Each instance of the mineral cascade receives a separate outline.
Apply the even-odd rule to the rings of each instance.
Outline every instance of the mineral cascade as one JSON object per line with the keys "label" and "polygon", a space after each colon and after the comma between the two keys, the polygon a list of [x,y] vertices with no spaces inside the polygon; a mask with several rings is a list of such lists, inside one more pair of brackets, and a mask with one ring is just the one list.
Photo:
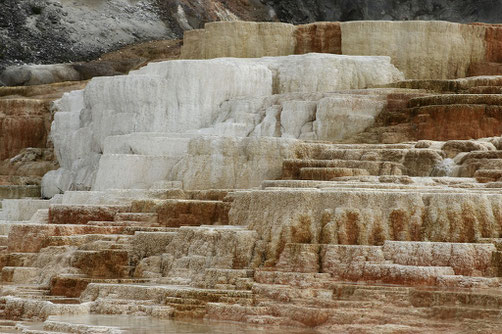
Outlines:
{"label": "mineral cascade", "polygon": [[415,21],[326,22],[300,25],[235,21],[206,24],[205,28],[186,32],[178,60],[152,62],[124,75],[96,77],[88,81],[58,79],[53,74],[71,65],[41,67],[55,79],[44,85],[0,88],[0,273],[0,332],[36,334],[71,333],[129,333],[119,324],[105,326],[70,320],[80,316],[124,315],[154,319],[199,319],[227,321],[313,333],[407,334],[412,333],[502,333],[502,66],[502,28],[497,25]]}

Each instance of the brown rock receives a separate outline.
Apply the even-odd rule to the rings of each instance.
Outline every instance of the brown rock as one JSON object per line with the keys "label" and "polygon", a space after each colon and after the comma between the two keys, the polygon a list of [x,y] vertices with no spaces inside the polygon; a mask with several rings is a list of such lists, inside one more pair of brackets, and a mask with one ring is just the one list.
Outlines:
{"label": "brown rock", "polygon": [[124,229],[124,227],[117,226],[111,227],[91,226],[83,225],[66,225],[34,224],[17,224],[12,226],[8,238],[8,248],[9,252],[22,252],[26,253],[37,252],[49,243],[49,236],[79,235],[82,234],[120,234]]}
{"label": "brown rock", "polygon": [[63,83],[33,86],[9,87],[0,87],[0,184],[11,185],[40,184],[41,178],[45,173],[58,167],[52,148],[52,144],[47,141],[52,119],[50,105],[53,100],[59,98],[65,91],[80,89],[85,86],[85,82],[78,82],[68,83]]}
{"label": "brown rock", "polygon": [[193,226],[200,225],[212,225],[216,224],[221,225],[228,223],[228,211],[230,207],[229,203],[225,203],[220,201],[196,200],[139,200],[132,203],[132,211],[137,212],[154,212],[158,214],[158,222],[160,226],[177,227],[185,225]]}
{"label": "brown rock", "polygon": [[497,136],[502,133],[502,107],[498,106],[478,105],[440,105],[423,107],[416,110],[417,114],[413,122],[416,126],[416,139],[440,140],[465,139],[475,139],[479,138]]}
{"label": "brown rock", "polygon": [[43,175],[51,170],[57,169],[58,165],[52,149],[44,148],[24,148],[20,153],[13,157],[0,162],[0,184],[11,185],[38,185]]}
{"label": "brown rock", "polygon": [[100,57],[99,61],[119,63],[125,61],[127,62],[132,60],[136,61],[141,60],[145,63],[151,61],[175,59],[179,58],[182,42],[182,40],[159,40],[157,41],[152,41],[128,46],[113,52],[105,54]]}
{"label": "brown rock", "polygon": [[481,76],[494,75],[498,75],[502,74],[502,63],[488,62],[475,62],[477,63],[472,63],[469,67],[469,69],[467,75],[470,76]]}
{"label": "brown rock", "polygon": [[502,63],[502,25],[491,25],[486,28],[485,38],[486,48],[486,61],[491,62]]}
{"label": "brown rock", "polygon": [[310,24],[296,26],[295,35],[296,41],[295,54],[302,54],[314,52],[319,53],[325,53],[340,54],[342,53],[341,46],[341,33],[340,24],[337,22],[318,22]]}
{"label": "brown rock", "polygon": [[27,98],[50,99],[48,98],[56,99],[62,96],[63,93],[67,91],[83,89],[81,88],[85,87],[86,82],[64,82],[58,83],[44,85],[28,86],[4,87],[0,87],[0,97],[7,98],[25,97]]}
{"label": "brown rock", "polygon": [[84,279],[72,276],[71,277],[63,276],[56,276],[52,278],[50,291],[51,295],[62,296],[73,298],[79,297],[80,295],[85,289],[89,283],[89,281]]}
{"label": "brown rock", "polygon": [[442,140],[465,139],[473,139],[487,137],[498,136],[502,131],[502,97],[498,95],[488,94],[445,94],[411,99],[409,103],[412,112],[415,116],[412,122],[416,127],[416,139]]}
{"label": "brown rock", "polygon": [[450,140],[445,143],[442,147],[442,149],[445,153],[447,158],[454,158],[458,154],[462,152],[481,151],[487,151],[491,149],[495,150],[495,147],[488,143],[483,143],[470,140],[466,141],[467,140]]}
{"label": "brown rock", "polygon": [[406,175],[415,176],[429,176],[436,165],[440,163],[443,157],[437,152],[433,150],[425,149],[417,149],[408,151],[404,159],[403,165],[406,169]]}
{"label": "brown rock", "polygon": [[114,278],[127,277],[128,273],[128,267],[129,262],[128,253],[126,250],[113,250],[91,251],[79,251],[75,252],[72,259],[72,266],[81,270],[86,275],[92,278]]}
{"label": "brown rock", "polygon": [[49,208],[49,224],[77,224],[84,225],[91,221],[113,221],[116,214],[120,212],[125,212],[128,210],[128,206],[96,206],[86,205],[78,206],[54,205]]}
{"label": "brown rock", "polygon": [[36,147],[43,148],[47,147],[47,137],[50,130],[51,117],[49,109],[50,101],[46,100],[18,99],[0,99],[0,161],[12,157],[20,152],[23,148],[30,147]]}

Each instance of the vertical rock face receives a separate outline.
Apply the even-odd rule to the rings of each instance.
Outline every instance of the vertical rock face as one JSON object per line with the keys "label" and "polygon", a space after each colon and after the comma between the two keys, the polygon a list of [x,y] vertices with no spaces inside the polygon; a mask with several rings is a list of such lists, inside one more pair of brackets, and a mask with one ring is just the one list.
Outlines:
{"label": "vertical rock face", "polygon": [[[234,96],[254,94],[266,95],[271,93],[272,79],[270,71],[265,66],[241,65],[216,60],[205,66],[196,62],[184,61],[167,62],[163,65],[153,64],[129,76],[106,78],[98,78],[91,81],[84,91],[67,94],[61,102],[62,113],[57,113],[51,134],[63,169],[53,174],[55,178],[59,178],[65,188],[69,186],[68,181],[75,187],[89,188],[94,182],[96,169],[100,156],[103,151],[105,138],[114,135],[121,135],[136,132],[181,132],[210,125],[215,115],[216,108],[221,102]],[[222,89],[213,89],[215,83],[234,83]],[[196,73],[203,75],[198,78]]]}
{"label": "vertical rock face", "polygon": [[52,120],[51,103],[62,95],[64,91],[82,88],[82,83],[60,83],[60,84],[23,87],[6,87],[0,88],[0,184],[14,185],[39,184],[42,176],[47,172],[57,167],[57,162],[53,154],[52,144],[48,138]]}
{"label": "vertical rock face", "polygon": [[187,39],[182,48],[181,57],[191,59],[206,59],[222,57],[254,58],[268,56],[283,56],[294,54],[294,33],[295,27],[290,24],[286,24],[247,22],[216,22],[206,24],[204,29],[189,31],[185,33]]}
{"label": "vertical rock face", "polygon": [[42,100],[18,99],[11,99],[7,100],[0,100],[0,160],[13,157],[20,152],[23,148],[30,147],[45,148],[47,144],[47,139],[50,127],[51,117],[49,110],[50,101]]}
{"label": "vertical rock face", "polygon": [[500,103],[502,102],[498,95],[478,95],[472,94],[466,95],[456,94],[454,95],[444,95],[412,99],[410,102],[411,109],[415,115],[416,133],[418,139],[446,140],[478,138],[496,136],[502,132],[502,119]]}
{"label": "vertical rock face", "polygon": [[500,74],[502,70],[500,64],[502,61],[502,30],[500,25],[490,25],[480,24],[486,27],[485,39],[486,49],[486,58],[483,62],[475,63],[471,64],[468,74],[469,76],[492,75]]}
{"label": "vertical rock face", "polygon": [[304,55],[294,55],[286,57],[266,57],[250,61],[267,66],[273,72],[273,94],[279,94],[288,93],[331,92],[339,90],[366,88],[396,81],[403,77],[401,72],[390,64],[391,59],[387,57],[359,57],[341,56],[326,54],[308,54]]}
{"label": "vertical rock face", "polygon": [[302,54],[314,52],[317,53],[325,53],[340,54],[342,53],[341,44],[341,32],[340,23],[336,22],[317,22],[317,23],[302,25],[296,27],[295,34],[296,41],[295,54]]}
{"label": "vertical rock face", "polygon": [[276,138],[235,138],[223,137],[207,138],[203,137],[191,140],[189,145],[187,155],[170,171],[171,179],[182,180],[185,189],[209,189],[213,188],[228,189],[239,189],[260,186],[263,179],[275,179],[280,177],[283,159],[294,158],[296,140],[288,140]]}
{"label": "vertical rock face", "polygon": [[[115,113],[123,113],[135,118],[135,122],[125,117],[124,121],[130,126],[134,125],[134,129],[130,128],[111,130],[117,134],[148,131],[153,132],[182,132],[207,126],[216,118],[215,109],[222,102],[236,96],[260,95],[271,95],[270,89],[272,80],[271,73],[266,67],[251,63],[236,63],[231,61],[213,60],[206,64],[192,61],[173,61],[161,63],[153,63],[144,68],[129,75],[111,78],[97,78],[91,81],[85,90],[85,102],[89,107],[91,115],[86,117],[90,120],[95,120],[94,126],[99,126],[105,129],[113,124],[117,124],[113,119]],[[105,133],[100,134],[99,144],[102,148],[104,138],[112,133]],[[93,132],[99,133],[98,128],[93,128]],[[101,122],[97,117],[103,117]]]}
{"label": "vertical rock face", "polygon": [[[388,92],[378,92],[369,90],[367,94],[356,91],[333,93],[289,93],[260,98],[237,98],[224,103],[221,107],[221,116],[213,128],[222,133],[237,136],[248,136],[252,137],[263,136],[334,141],[345,139],[363,130],[374,123],[376,117],[383,109],[386,103],[385,98]],[[211,129],[203,129],[202,132],[215,131]],[[330,86],[320,85],[322,89]]]}
{"label": "vertical rock face", "polygon": [[502,27],[498,25],[494,25],[486,27],[486,33],[485,37],[486,45],[486,62],[494,62],[498,63],[502,62]]}
{"label": "vertical rock face", "polygon": [[368,21],[366,22],[347,22],[341,24],[342,36],[342,53],[353,55],[385,55],[390,56],[397,68],[404,72],[406,78],[413,79],[444,79],[465,77],[471,62],[479,62],[485,58],[485,51],[484,38],[485,30],[482,26],[470,25],[464,25],[446,22],[432,22],[418,21],[402,22]]}
{"label": "vertical rock face", "polygon": [[[204,59],[218,57],[248,57],[277,56],[294,53],[299,54],[314,52],[354,55],[379,55],[391,57],[393,64],[404,73],[407,79],[448,79],[465,77],[468,73],[481,74],[500,59],[500,27],[495,25],[461,24],[442,21],[358,21],[356,22],[320,22],[299,26],[285,25],[274,25],[269,23],[225,22],[207,24],[205,29],[185,32],[182,57]],[[280,36],[280,44],[273,41]]]}
{"label": "vertical rock face", "polygon": [[319,53],[326,53],[341,54],[341,31],[339,22],[320,22],[297,26],[288,24],[245,22],[216,22],[206,24],[204,28],[185,32],[181,58],[198,59],[207,59],[219,57],[229,57],[250,58],[270,56],[281,56],[294,54]]}

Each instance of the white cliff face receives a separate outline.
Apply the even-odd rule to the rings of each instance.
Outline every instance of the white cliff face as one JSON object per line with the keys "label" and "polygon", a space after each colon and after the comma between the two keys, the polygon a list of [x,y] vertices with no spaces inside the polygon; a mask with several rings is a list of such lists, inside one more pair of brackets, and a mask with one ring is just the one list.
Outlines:
{"label": "white cliff face", "polygon": [[104,138],[110,136],[138,132],[175,132],[182,133],[188,130],[209,126],[215,117],[215,112],[219,104],[233,97],[255,95],[259,96],[271,94],[272,75],[266,67],[252,64],[240,64],[229,61],[214,60],[209,62],[187,61],[173,61],[161,63],[154,63],[130,75],[92,80],[85,90],[87,116],[100,149],[102,149]]}
{"label": "white cliff face", "polygon": [[[57,110],[51,134],[61,168],[46,175],[44,179],[44,196],[49,197],[60,191],[71,189],[150,188],[156,181],[167,180],[183,181],[190,189],[213,187],[246,187],[257,185],[271,165],[279,165],[275,159],[259,169],[255,158],[262,154],[261,150],[270,146],[270,150],[279,154],[278,159],[291,156],[287,148],[292,142],[274,142],[257,140],[253,143],[240,140],[222,140],[212,136],[242,137],[280,137],[294,139],[338,140],[362,130],[371,124],[384,105],[382,96],[329,93],[339,90],[365,88],[404,79],[403,75],[390,62],[389,57],[354,57],[323,54],[251,59],[224,58],[209,60],[181,60],[153,63],[126,76],[94,78],[83,91],[70,92],[54,104]],[[225,164],[244,167],[247,171],[238,172],[220,171],[220,175],[215,174]],[[243,150],[249,153],[244,160],[239,157]],[[195,180],[202,175],[209,176],[203,180]],[[203,140],[195,137],[211,135]]]}
{"label": "white cliff face", "polygon": [[241,189],[261,186],[261,182],[266,179],[275,179],[280,177],[283,159],[294,158],[295,145],[297,141],[293,139],[269,138],[265,137],[257,138],[207,137],[199,137],[190,141],[187,154],[171,171],[170,178],[174,180],[181,180],[185,189],[212,189],[216,184],[219,189]]}
{"label": "white cliff face", "polygon": [[[392,65],[390,57],[381,56],[377,57],[368,56],[360,57],[315,53],[303,55],[295,55],[284,57],[268,57],[260,58],[258,62],[267,66],[274,74],[274,93],[279,94],[293,92],[331,92],[337,90],[366,88],[404,79],[403,74]],[[258,61],[251,59],[248,61]]]}
{"label": "white cliff face", "polygon": [[343,139],[360,132],[373,124],[376,116],[380,113],[386,104],[386,94],[369,91],[365,95],[358,92],[308,93],[289,93],[263,97],[249,97],[233,99],[223,103],[220,108],[219,117],[214,126],[192,132],[199,134],[224,134],[229,136],[252,137],[259,137],[264,136],[290,138],[306,140],[319,140],[334,141]]}

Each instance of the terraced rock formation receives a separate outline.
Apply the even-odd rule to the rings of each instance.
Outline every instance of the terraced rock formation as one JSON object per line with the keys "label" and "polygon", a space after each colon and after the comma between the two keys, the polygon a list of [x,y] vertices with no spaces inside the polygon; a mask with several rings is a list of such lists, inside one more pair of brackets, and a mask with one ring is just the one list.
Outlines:
{"label": "terraced rock formation", "polygon": [[355,22],[328,22],[294,26],[290,24],[280,24],[245,22],[216,22],[206,24],[204,29],[187,31],[181,54],[182,58],[203,59],[219,57],[244,57],[283,56],[294,52],[299,54],[311,52],[332,53],[348,55],[373,55],[390,56],[394,65],[405,74],[407,79],[447,79],[462,78],[468,75],[498,74],[501,55],[499,25],[461,24],[439,21],[357,21]]}
{"label": "terraced rock formation", "polygon": [[[207,321],[231,321],[272,330],[305,333],[502,333],[502,263],[502,148],[500,115],[502,76],[464,77],[474,54],[488,55],[486,37],[489,26],[415,22],[356,23],[325,23],[297,27],[281,24],[231,23],[209,24],[206,30],[187,34],[182,53],[203,52],[219,37],[220,55],[238,57],[156,62],[122,76],[92,78],[83,89],[66,92],[52,105],[54,117],[48,137],[52,140],[60,169],[49,171],[42,179],[42,197],[20,198],[21,189],[4,188],[0,218],[0,329],[11,333],[134,333],[127,321],[114,323],[106,315],[155,323],[171,319],[203,319]],[[452,50],[461,42],[473,51],[450,59],[447,68],[429,61],[406,63],[416,57],[403,49],[360,47],[378,55],[331,55],[344,46],[344,30],[354,42],[372,29],[388,29],[381,39],[399,37],[404,41],[441,27],[450,32],[427,46],[449,42],[434,57],[448,57],[445,50]],[[409,80],[412,72],[428,78]],[[341,44],[330,41],[341,32]]]}

